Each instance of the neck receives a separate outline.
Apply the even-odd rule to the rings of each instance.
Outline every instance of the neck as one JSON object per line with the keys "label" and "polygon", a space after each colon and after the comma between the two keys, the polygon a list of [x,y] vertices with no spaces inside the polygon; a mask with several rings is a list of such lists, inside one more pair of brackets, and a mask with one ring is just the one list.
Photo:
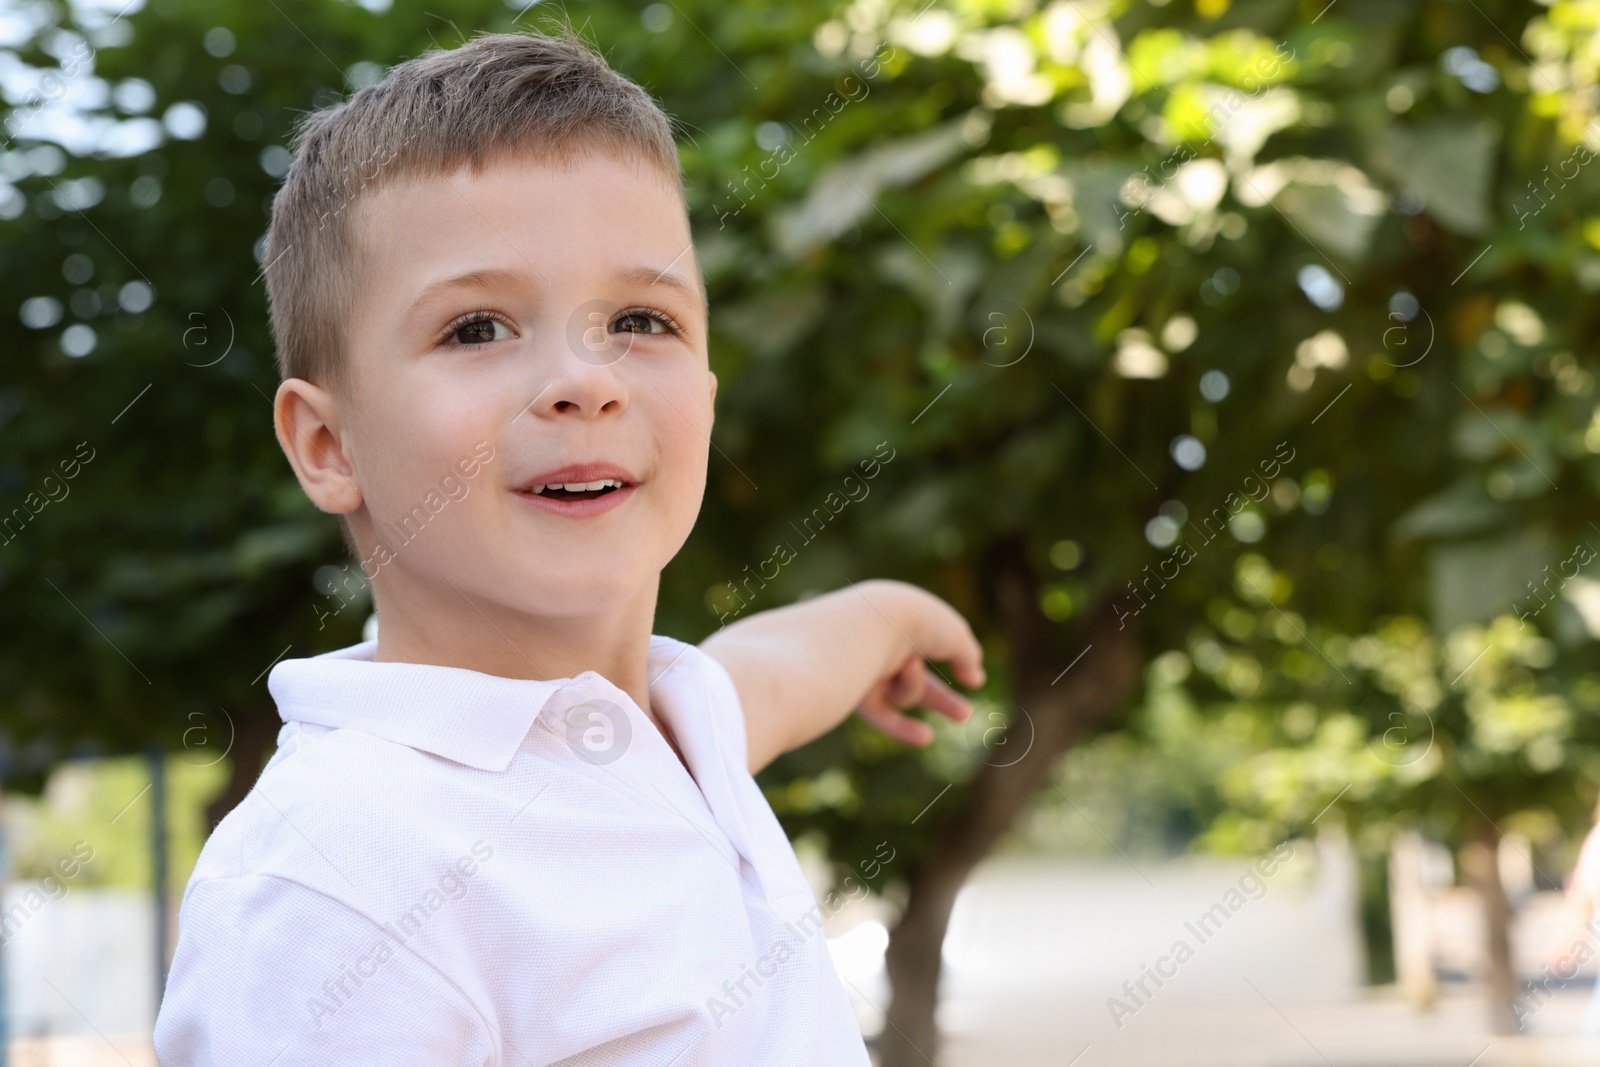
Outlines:
{"label": "neck", "polygon": [[411,582],[385,583],[375,590],[379,635],[375,657],[378,661],[419,663],[461,668],[502,677],[537,680],[569,678],[591,669],[628,694],[659,730],[662,726],[650,706],[646,665],[659,584],[656,578],[626,600],[591,614],[539,615],[508,604],[489,593],[468,590],[445,581],[434,591]]}

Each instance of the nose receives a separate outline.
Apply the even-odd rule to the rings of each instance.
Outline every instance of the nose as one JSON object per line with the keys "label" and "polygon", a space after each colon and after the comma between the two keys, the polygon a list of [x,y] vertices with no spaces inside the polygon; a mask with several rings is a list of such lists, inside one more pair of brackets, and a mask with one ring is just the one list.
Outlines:
{"label": "nose", "polygon": [[629,391],[620,372],[626,345],[618,345],[619,335],[607,333],[604,321],[588,326],[580,336],[553,342],[546,358],[538,362],[547,373],[540,392],[529,408],[534,414],[546,417],[590,417],[619,414],[629,406]]}

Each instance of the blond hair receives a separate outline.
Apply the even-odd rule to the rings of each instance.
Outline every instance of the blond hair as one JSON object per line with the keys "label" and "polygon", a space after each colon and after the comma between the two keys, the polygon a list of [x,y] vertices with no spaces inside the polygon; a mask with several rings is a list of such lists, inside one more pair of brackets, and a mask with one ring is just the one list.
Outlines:
{"label": "blond hair", "polygon": [[380,183],[402,177],[441,177],[469,164],[474,174],[509,154],[530,151],[559,166],[596,150],[655,166],[683,197],[681,169],[671,120],[644,89],[616,71],[585,41],[564,25],[555,32],[483,34],[453,49],[431,51],[393,67],[381,81],[361,89],[341,103],[302,116],[294,133],[293,161],[275,198],[262,257],[273,337],[283,378],[301,378],[322,385],[342,384],[343,320],[361,290],[349,206]]}

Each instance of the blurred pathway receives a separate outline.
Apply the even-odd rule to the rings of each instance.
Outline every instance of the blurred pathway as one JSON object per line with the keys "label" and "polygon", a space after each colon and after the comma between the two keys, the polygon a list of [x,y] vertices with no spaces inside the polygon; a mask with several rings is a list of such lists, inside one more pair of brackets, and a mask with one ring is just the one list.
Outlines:
{"label": "blurred pathway", "polygon": [[1047,996],[987,1003],[972,999],[955,1006],[961,1027],[949,1030],[939,1067],[1067,1067],[1249,1067],[1574,1067],[1600,1064],[1600,1042],[1583,1042],[1563,1035],[1574,1033],[1590,991],[1570,989],[1548,1002],[1531,1021],[1530,1036],[1496,1038],[1487,1033],[1482,999],[1475,989],[1452,990],[1428,1013],[1416,1013],[1389,988],[1344,1003],[1304,1002],[1271,1006],[1258,999],[1191,1000],[1145,1018],[1108,1037],[1094,1007]]}

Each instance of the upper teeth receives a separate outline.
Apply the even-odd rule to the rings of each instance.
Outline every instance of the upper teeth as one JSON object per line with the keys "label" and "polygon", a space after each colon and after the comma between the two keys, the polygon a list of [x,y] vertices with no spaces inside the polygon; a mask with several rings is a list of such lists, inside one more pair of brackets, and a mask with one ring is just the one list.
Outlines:
{"label": "upper teeth", "polygon": [[537,485],[532,488],[535,493],[542,493],[548,489],[563,489],[569,491],[593,491],[609,487],[621,488],[623,483],[619,480],[611,479],[604,479],[596,481],[581,483],[554,483],[547,485]]}

